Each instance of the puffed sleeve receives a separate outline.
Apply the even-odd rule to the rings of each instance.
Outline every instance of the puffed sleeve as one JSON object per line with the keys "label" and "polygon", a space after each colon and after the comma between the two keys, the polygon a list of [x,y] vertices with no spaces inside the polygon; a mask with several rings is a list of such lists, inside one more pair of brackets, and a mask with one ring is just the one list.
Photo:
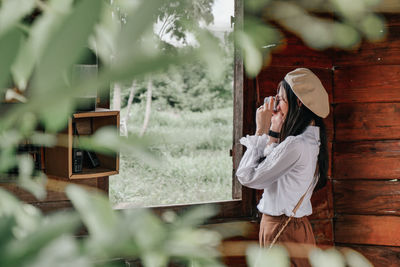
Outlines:
{"label": "puffed sleeve", "polygon": [[245,153],[242,158],[237,171],[237,175],[241,183],[241,177],[245,177],[251,174],[251,171],[256,167],[257,167],[262,157],[265,156],[265,153],[270,153],[276,144],[274,143],[267,146],[267,144],[269,141],[269,137],[265,134],[261,136],[254,135],[250,136],[248,135],[240,139],[240,143],[246,147],[247,149]]}
{"label": "puffed sleeve", "polygon": [[[262,189],[266,188],[280,177],[284,175],[295,166],[296,163],[299,159],[303,150],[303,145],[301,141],[293,136],[290,136],[278,145],[273,146],[273,145],[266,147],[266,142],[261,149],[262,150],[261,155],[258,149],[253,146],[248,147],[240,163],[236,174],[241,184],[247,187],[258,189]],[[260,159],[264,155],[266,159],[259,163]]]}

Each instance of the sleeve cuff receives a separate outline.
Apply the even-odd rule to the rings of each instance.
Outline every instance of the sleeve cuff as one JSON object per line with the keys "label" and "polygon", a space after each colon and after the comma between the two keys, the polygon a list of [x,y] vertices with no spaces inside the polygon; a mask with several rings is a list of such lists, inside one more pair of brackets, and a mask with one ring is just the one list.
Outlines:
{"label": "sleeve cuff", "polygon": [[269,136],[268,136],[265,134],[261,135],[263,136],[253,135],[247,135],[246,137],[242,137],[240,140],[240,143],[246,147],[248,149],[256,150],[258,155],[261,157],[266,146],[269,141]]}

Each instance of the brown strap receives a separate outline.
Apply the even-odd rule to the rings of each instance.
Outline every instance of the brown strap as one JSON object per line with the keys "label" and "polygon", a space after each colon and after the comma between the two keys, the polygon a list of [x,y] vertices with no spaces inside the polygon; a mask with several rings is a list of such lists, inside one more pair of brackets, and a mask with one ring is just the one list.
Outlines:
{"label": "brown strap", "polygon": [[276,235],[270,245],[269,248],[272,248],[275,243],[282,233],[290,221],[295,215],[301,204],[306,195],[314,183],[315,178],[318,171],[318,164],[312,181],[306,191],[299,200],[297,204],[292,211],[292,214],[288,218],[285,223],[280,230]]}

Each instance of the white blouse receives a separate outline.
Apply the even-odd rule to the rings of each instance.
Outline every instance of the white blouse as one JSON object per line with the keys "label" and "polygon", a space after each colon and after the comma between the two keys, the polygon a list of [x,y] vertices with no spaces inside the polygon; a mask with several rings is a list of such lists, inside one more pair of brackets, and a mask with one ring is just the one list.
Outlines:
{"label": "white blouse", "polygon": [[[308,126],[304,132],[297,136],[289,136],[281,144],[273,143],[267,146],[270,137],[266,135],[258,136],[247,136],[240,139],[240,143],[248,148],[241,160],[236,174],[241,184],[247,187],[258,189],[264,189],[264,193],[257,207],[260,212],[274,216],[282,215],[291,216],[293,209],[297,204],[302,195],[306,192],[312,182],[313,184],[296,213],[295,217],[302,217],[312,214],[312,207],[310,199],[314,188],[318,179],[314,177],[319,151],[320,140],[319,137],[319,127],[315,126]],[[265,159],[259,162],[263,155]]]}

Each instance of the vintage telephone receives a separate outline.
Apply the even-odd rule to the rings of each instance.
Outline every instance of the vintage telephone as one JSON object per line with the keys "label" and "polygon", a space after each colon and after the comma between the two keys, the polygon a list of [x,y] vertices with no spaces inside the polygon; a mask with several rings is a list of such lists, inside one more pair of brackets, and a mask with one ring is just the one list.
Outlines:
{"label": "vintage telephone", "polygon": [[[85,150],[82,150],[78,148],[73,148],[73,172],[76,173],[82,172],[83,164],[87,165],[87,167],[92,168],[98,167],[100,164],[99,160],[97,156],[94,152]],[[79,134],[75,123],[73,123],[74,136],[79,137]]]}

